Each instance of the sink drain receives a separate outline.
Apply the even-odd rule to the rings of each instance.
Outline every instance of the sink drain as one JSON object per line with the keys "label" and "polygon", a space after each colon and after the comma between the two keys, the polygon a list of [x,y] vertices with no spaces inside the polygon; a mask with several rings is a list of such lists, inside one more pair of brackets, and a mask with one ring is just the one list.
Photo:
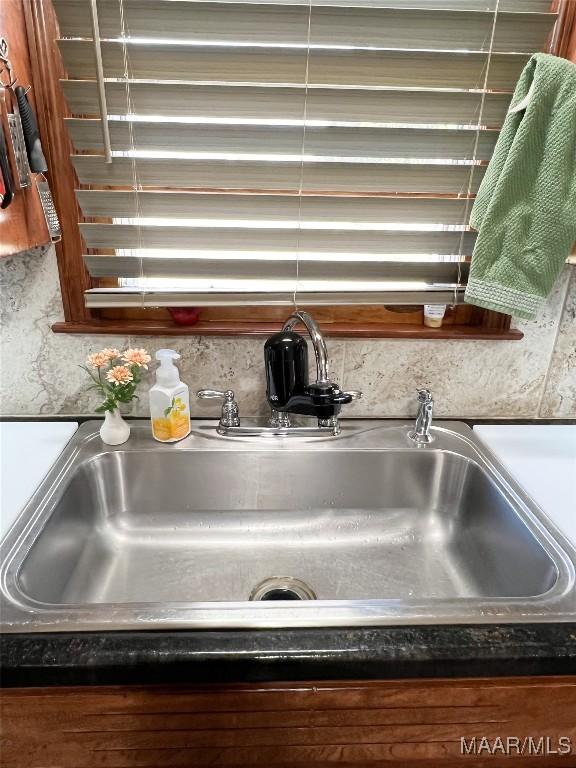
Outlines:
{"label": "sink drain", "polygon": [[270,577],[258,584],[252,591],[249,597],[250,601],[276,601],[299,600],[316,600],[316,593],[304,582],[296,578],[288,577]]}

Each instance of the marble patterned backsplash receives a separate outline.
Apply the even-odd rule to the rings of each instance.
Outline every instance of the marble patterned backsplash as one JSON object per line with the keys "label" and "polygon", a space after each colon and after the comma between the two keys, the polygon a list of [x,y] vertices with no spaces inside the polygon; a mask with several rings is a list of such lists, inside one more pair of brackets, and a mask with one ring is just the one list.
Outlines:
{"label": "marble patterned backsplash", "polygon": [[[338,340],[328,339],[332,374],[342,386],[363,390],[364,398],[347,407],[346,415],[406,417],[413,414],[416,387],[427,386],[433,390],[437,415],[459,417],[576,417],[576,267],[566,267],[540,317],[535,322],[514,321],[525,334],[523,341]],[[192,392],[200,388],[232,388],[236,392],[243,416],[263,415],[267,410],[264,398],[263,339],[214,337],[132,337],[53,334],[50,326],[63,318],[54,248],[19,255],[0,261],[0,415],[91,414],[98,403],[94,391],[87,388],[86,374],[78,367],[89,353],[105,346],[145,346],[152,354],[160,347],[174,347],[182,356],[181,371]],[[217,416],[220,407],[214,400],[193,402],[192,415]],[[138,415],[149,413],[145,385],[131,413]]]}

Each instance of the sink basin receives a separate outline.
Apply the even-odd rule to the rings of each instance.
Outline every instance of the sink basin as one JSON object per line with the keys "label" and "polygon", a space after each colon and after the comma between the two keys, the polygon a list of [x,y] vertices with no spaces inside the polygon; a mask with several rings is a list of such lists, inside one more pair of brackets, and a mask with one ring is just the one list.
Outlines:
{"label": "sink basin", "polygon": [[467,426],[449,423],[434,428],[435,442],[416,448],[407,438],[410,424],[347,421],[339,438],[218,438],[211,423],[198,421],[190,437],[172,447],[152,441],[147,425],[135,425],[130,442],[114,449],[101,444],[95,423],[84,425],[6,539],[2,551],[2,615],[5,632],[109,628],[308,626],[396,623],[555,620],[574,617],[574,552],[558,533],[549,529],[544,517],[482,449]]}
{"label": "sink basin", "polygon": [[17,579],[21,590],[33,600],[49,604],[232,601],[248,600],[255,585],[277,574],[298,577],[312,588],[319,600],[339,600],[540,595],[550,590],[559,575],[552,559],[519,518],[510,502],[477,464],[461,456],[436,451],[325,453],[312,454],[294,449],[287,456],[249,450],[226,456],[226,461],[216,462],[212,453],[117,451],[100,454],[76,467],[57,506],[23,562]]}

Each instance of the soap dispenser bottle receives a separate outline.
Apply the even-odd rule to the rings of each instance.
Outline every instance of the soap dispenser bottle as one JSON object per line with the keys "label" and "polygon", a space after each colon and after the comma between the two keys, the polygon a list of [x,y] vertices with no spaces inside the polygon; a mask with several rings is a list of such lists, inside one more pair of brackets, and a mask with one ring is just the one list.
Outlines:
{"label": "soap dispenser bottle", "polygon": [[175,363],[181,356],[173,349],[159,349],[155,356],[159,363],[156,373],[156,384],[152,386],[149,392],[150,409],[153,437],[160,442],[174,442],[187,436],[190,432],[189,387],[181,381],[179,371]]}

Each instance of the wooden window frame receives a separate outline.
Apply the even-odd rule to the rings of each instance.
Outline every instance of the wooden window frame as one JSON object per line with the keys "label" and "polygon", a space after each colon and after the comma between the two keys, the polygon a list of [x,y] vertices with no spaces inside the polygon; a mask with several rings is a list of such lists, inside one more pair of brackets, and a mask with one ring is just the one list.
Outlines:
{"label": "wooden window frame", "polygon": [[561,10],[562,14],[559,25],[559,33],[554,48],[555,55],[568,59],[576,63],[576,0],[554,0],[552,7],[555,11]]}
{"label": "wooden window frame", "polygon": [[[62,240],[56,247],[65,321],[53,325],[54,332],[141,335],[219,335],[224,336],[263,335],[277,330],[280,321],[286,314],[287,308],[239,308],[203,309],[201,319],[195,325],[178,325],[167,310],[90,310],[84,304],[84,291],[99,284],[89,276],[83,261],[83,243],[78,224],[82,217],[75,195],[77,180],[70,158],[73,148],[63,121],[68,111],[59,81],[66,74],[55,41],[58,36],[58,25],[51,0],[22,0],[27,30],[34,92],[36,100],[39,126],[43,139],[55,203],[61,222]],[[519,340],[524,334],[511,327],[511,316],[468,305],[460,305],[449,309],[442,328],[429,328],[423,325],[421,308],[348,307],[310,308],[318,317],[327,335],[343,337],[438,339]],[[563,6],[563,16],[555,54],[569,58],[576,57],[576,0],[568,0]]]}

